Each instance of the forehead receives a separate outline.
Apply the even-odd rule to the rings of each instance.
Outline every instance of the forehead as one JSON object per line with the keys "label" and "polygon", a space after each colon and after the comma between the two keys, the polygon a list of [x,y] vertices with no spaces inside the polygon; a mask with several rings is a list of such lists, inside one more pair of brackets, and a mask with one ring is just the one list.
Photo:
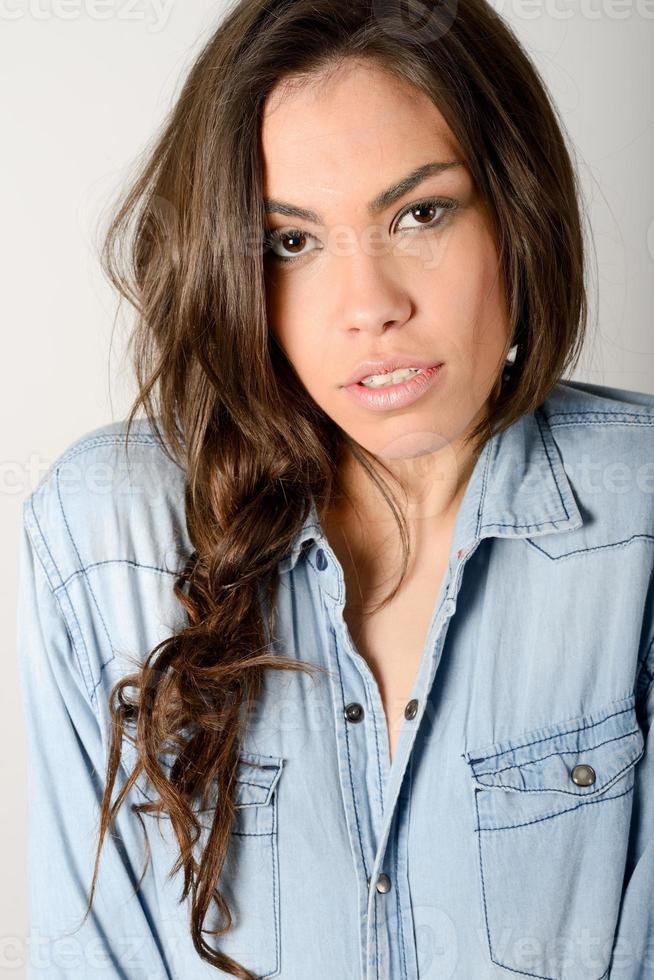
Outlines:
{"label": "forehead", "polygon": [[368,195],[371,180],[383,184],[383,176],[395,177],[428,159],[451,159],[461,156],[460,145],[437,106],[424,92],[372,64],[353,60],[337,72],[284,81],[273,89],[264,108],[261,127],[261,149],[266,194],[297,198],[297,190],[328,193],[338,188],[353,190],[361,177]]}

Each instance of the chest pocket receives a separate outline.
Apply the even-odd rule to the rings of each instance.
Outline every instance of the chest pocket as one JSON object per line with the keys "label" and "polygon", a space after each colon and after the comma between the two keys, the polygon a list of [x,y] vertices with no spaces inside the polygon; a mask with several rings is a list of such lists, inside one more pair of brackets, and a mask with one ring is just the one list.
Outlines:
{"label": "chest pocket", "polygon": [[644,753],[644,735],[637,722],[633,696],[606,705],[593,714],[524,733],[518,737],[464,753],[473,785],[480,886],[490,960],[505,970],[555,980],[600,980],[607,975],[620,905],[629,834],[636,764]]}
{"label": "chest pocket", "polygon": [[[250,752],[241,752],[236,771],[234,796],[236,805],[236,815],[230,838],[230,844],[217,887],[226,900],[232,914],[232,924],[228,932],[220,936],[207,936],[207,941],[261,978],[276,977],[281,973],[279,873],[278,860],[278,822],[277,789],[283,766],[283,758]],[[214,806],[194,809],[204,830],[196,847],[200,851],[206,844],[214,813]],[[167,846],[167,858],[178,852],[178,845],[168,817],[162,815],[163,839]],[[155,795],[148,781],[137,780],[135,785],[139,799],[155,800]],[[213,904],[205,918],[205,929],[215,929],[219,923]],[[167,874],[169,868],[159,868],[157,875]],[[156,815],[142,814],[152,820],[156,820]],[[153,860],[157,860],[157,852],[153,847]],[[171,767],[163,756],[162,765]]]}

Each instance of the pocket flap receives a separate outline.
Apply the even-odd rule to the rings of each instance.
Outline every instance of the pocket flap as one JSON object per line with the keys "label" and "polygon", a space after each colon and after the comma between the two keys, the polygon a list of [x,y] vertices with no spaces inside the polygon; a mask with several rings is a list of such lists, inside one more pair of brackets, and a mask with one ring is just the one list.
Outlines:
{"label": "pocket flap", "polygon": [[[579,797],[594,796],[606,790],[640,760],[644,750],[644,735],[638,724],[633,695],[591,714],[524,733],[520,736],[479,750],[471,750],[463,754],[479,787],[520,792],[548,791]],[[592,772],[578,770],[580,778],[586,777],[587,786],[573,781],[573,770],[578,766],[591,767]]]}
{"label": "pocket flap", "polygon": [[236,782],[234,798],[237,806],[251,806],[266,805],[270,802],[272,794],[281,774],[283,758],[248,752],[240,752],[235,778]]}
{"label": "pocket flap", "polygon": [[[237,807],[246,807],[266,805],[270,803],[272,794],[281,774],[284,758],[245,751],[241,751],[237,762],[234,787],[234,802]],[[143,772],[134,785],[140,794],[151,802],[156,802],[155,790]],[[204,813],[213,811],[217,805],[216,788],[217,781],[214,777],[211,783],[208,806],[202,807],[197,806],[197,812]],[[163,753],[158,756],[164,772],[169,776],[175,758],[169,753]],[[128,743],[132,758],[135,758],[135,748]]]}

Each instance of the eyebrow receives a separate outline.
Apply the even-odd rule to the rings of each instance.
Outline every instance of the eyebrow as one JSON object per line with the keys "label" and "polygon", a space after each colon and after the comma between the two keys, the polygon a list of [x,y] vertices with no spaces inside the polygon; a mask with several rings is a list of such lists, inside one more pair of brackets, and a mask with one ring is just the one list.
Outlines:
{"label": "eyebrow", "polygon": [[[367,206],[368,215],[375,216],[416,187],[428,177],[454,168],[463,166],[463,161],[431,162],[421,165],[392,185],[379,193]],[[299,207],[280,200],[265,198],[263,202],[265,213],[275,212],[290,217],[296,217],[319,225],[323,219],[318,213],[310,209]]]}

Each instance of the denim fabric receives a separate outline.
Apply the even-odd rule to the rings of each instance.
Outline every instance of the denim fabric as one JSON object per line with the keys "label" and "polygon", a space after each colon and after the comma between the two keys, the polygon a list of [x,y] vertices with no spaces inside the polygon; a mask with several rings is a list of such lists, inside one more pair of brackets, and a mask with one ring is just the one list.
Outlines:
{"label": "denim fabric", "polygon": [[[386,720],[377,683],[346,628],[344,573],[318,522],[315,506],[280,568],[275,650],[325,666],[329,674],[267,673],[264,689],[251,716],[238,772],[236,820],[219,886],[234,909],[234,927],[223,939],[204,936],[261,977],[291,980],[474,980],[520,976],[570,980],[649,980],[654,977],[654,669],[654,395],[562,380],[539,408],[487,443],[469,482],[456,520],[447,572],[438,595],[393,762],[389,764]],[[184,518],[184,473],[162,452],[144,419],[132,433],[127,460],[121,442],[125,423],[112,423],[79,438],[57,460],[24,503],[18,619],[18,653],[30,758],[28,852],[30,977],[197,978],[224,975],[201,960],[192,945],[180,874],[169,876],[178,851],[169,820],[143,815],[152,857],[139,893],[134,891],[145,861],[143,829],[128,805],[153,795],[144,776],[119,812],[115,835],[105,842],[94,909],[77,932],[89,887],[108,746],[110,688],[185,620],[172,585],[191,548]],[[210,809],[200,814],[205,835],[211,823]],[[125,744],[125,765],[134,762],[133,746]]]}

